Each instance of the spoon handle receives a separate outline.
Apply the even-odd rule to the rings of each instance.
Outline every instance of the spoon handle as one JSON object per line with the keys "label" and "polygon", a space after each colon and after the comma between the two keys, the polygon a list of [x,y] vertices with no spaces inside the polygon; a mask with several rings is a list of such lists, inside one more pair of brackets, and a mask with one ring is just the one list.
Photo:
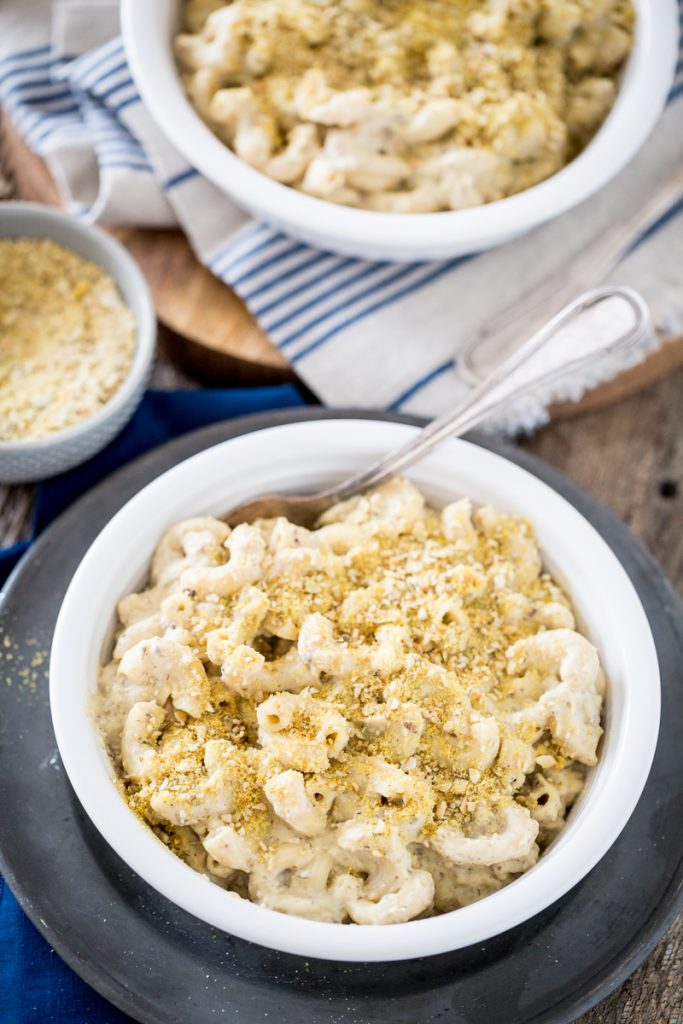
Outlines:
{"label": "spoon handle", "polygon": [[458,353],[458,373],[469,385],[476,385],[509,353],[517,348],[521,340],[541,327],[564,304],[589,287],[602,284],[618,265],[659,222],[683,202],[683,168],[679,168],[638,208],[583,247],[569,262],[536,283],[511,306],[500,311]]}
{"label": "spoon handle", "polygon": [[[651,329],[648,307],[640,295],[628,287],[604,286],[586,292],[575,299],[504,361],[455,408],[435,419],[404,446],[383,458],[367,469],[324,493],[326,503],[343,500],[365,489],[377,486],[422,458],[425,454],[448,438],[460,435],[499,409],[562,377],[597,365],[607,357],[618,355],[625,360]],[[608,341],[593,338],[587,351],[577,354],[577,344],[571,343],[552,349],[557,335],[578,316],[610,299],[622,299],[630,308],[632,317],[629,325],[619,336]]]}

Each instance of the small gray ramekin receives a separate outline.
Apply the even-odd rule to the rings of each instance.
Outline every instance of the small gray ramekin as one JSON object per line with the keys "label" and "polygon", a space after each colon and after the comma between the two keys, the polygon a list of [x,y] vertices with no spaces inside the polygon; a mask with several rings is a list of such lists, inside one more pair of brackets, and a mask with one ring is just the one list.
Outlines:
{"label": "small gray ramekin", "polygon": [[17,483],[34,481],[53,476],[88,460],[108,444],[126,425],[142,398],[154,355],[156,336],[156,317],[149,289],[139,268],[120,243],[100,229],[82,222],[55,208],[27,202],[2,202],[0,206],[0,238],[24,237],[47,238],[73,250],[86,259],[96,263],[115,280],[123,298],[135,316],[137,336],[133,363],[123,384],[103,407],[82,423],[39,439],[22,441],[0,441],[0,483]]}

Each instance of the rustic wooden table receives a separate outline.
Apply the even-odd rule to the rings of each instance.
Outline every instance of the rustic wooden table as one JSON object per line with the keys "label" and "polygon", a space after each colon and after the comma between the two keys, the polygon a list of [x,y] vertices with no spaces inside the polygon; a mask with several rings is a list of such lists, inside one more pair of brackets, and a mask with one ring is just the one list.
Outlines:
{"label": "rustic wooden table", "polygon": [[[620,516],[658,559],[679,591],[683,591],[683,369],[679,369],[658,383],[612,406],[553,423],[520,444],[568,474]],[[683,920],[682,916],[637,972],[603,1003],[579,1019],[581,1024],[683,1024]],[[32,503],[32,488],[0,486],[0,545],[8,545],[28,533]],[[152,378],[155,386],[168,387],[190,383],[165,358],[160,357]],[[0,175],[0,199],[4,186]]]}

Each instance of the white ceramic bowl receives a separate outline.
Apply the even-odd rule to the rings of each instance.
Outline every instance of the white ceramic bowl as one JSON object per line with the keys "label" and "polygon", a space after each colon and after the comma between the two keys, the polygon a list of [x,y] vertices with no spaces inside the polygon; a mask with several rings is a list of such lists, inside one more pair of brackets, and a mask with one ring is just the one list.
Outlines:
{"label": "white ceramic bowl", "polygon": [[146,281],[132,258],[116,240],[100,229],[77,220],[55,208],[26,202],[2,202],[0,206],[0,238],[24,237],[49,238],[99,265],[116,281],[123,298],[134,314],[137,327],[136,349],[129,373],[121,387],[103,407],[82,423],[41,439],[21,441],[0,441],[0,483],[17,483],[43,479],[65,471],[87,460],[107,445],[123,428],[131,417],[142,397],[154,354],[156,335],[156,316]]}
{"label": "white ceramic bowl", "polygon": [[415,427],[360,419],[296,423],[247,434],[204,451],[159,477],[131,500],[103,530],[84,557],[65,597],[56,627],[50,664],[50,700],[57,741],[68,776],[89,817],[117,853],[152,886],[189,912],[223,930],[265,946],[306,956],[351,961],[397,960],[438,953],[483,941],[535,915],[568,891],[598,862],[623,829],[645,784],[656,745],[659,716],[659,672],[654,644],[643,608],[623,568],[600,536],[568,502],[533,476],[503,458],[463,441],[450,441],[407,475],[438,505],[464,495],[528,517],[535,526],[550,570],[567,586],[586,630],[598,648],[609,680],[604,737],[599,761],[560,836],[530,871],[500,891],[471,906],[431,919],[378,927],[321,923],[281,914],[233,897],[181,862],[130,811],[112,781],[112,769],[88,715],[87,704],[101,662],[109,656],[116,600],[143,584],[152,552],[165,528],[190,514],[218,514],[239,500],[266,490],[308,489],[340,479],[413,436]]}
{"label": "white ceramic bowl", "polygon": [[606,184],[634,155],[646,139],[659,116],[672,83],[678,52],[678,6],[675,0],[634,0],[638,15],[634,50],[626,66],[615,106],[593,141],[577,159],[547,180],[515,196],[483,206],[462,211],[404,215],[372,212],[335,205],[277,183],[239,159],[205,125],[184,94],[172,55],[171,39],[178,26],[180,0],[122,0],[122,27],[127,56],[136,85],[150,113],[167,137],[192,165],[254,217],[316,247],[366,259],[414,261],[438,259],[481,251],[509,240],[573,207]]}

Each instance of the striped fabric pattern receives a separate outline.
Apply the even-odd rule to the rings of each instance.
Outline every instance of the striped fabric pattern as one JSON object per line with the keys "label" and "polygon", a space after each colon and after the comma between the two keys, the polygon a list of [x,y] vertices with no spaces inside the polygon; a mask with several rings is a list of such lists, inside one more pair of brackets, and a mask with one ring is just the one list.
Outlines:
{"label": "striped fabric pattern", "polygon": [[[72,212],[89,219],[165,226],[180,223],[202,263],[236,290],[309,387],[327,404],[390,408],[433,415],[451,405],[469,387],[458,371],[458,349],[480,331],[489,319],[532,286],[542,273],[554,270],[633,207],[668,172],[683,163],[683,56],[661,124],[645,147],[620,178],[576,210],[497,251],[423,264],[372,263],[321,252],[250,220],[193,169],[159,132],[142,104],[131,76],[120,37],[80,52],[78,24],[64,24],[69,10],[58,0],[6,0],[14,7],[16,24],[31,15],[34,34],[42,32],[42,44],[0,51],[0,100],[28,144],[46,159]],[[672,267],[683,267],[683,196],[648,234],[639,240],[620,268],[619,280],[642,289],[663,332],[678,332],[683,326]],[[504,425],[509,429],[530,428],[543,420],[547,403],[561,394],[556,390],[528,404]],[[593,382],[572,380],[561,393],[576,397]],[[55,12],[59,12],[60,39],[54,39]],[[98,11],[114,0],[91,0]],[[74,9],[83,18],[84,2]]]}
{"label": "striped fabric pattern", "polygon": [[86,136],[86,130],[80,119],[78,105],[72,91],[67,84],[59,80],[59,72],[67,60],[52,54],[50,46],[46,45],[15,54],[0,61],[0,97],[9,116],[30,147],[42,152],[58,132],[63,140]]}

